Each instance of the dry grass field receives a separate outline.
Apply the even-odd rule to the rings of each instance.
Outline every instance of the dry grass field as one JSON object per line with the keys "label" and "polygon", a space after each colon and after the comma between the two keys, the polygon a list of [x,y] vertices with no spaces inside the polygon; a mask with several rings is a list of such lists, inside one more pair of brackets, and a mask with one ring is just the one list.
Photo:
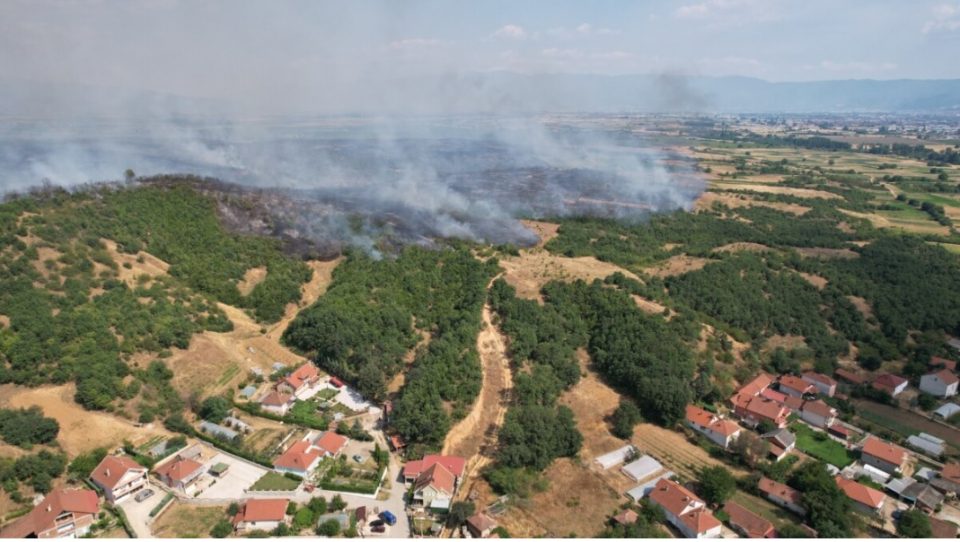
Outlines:
{"label": "dry grass field", "polygon": [[219,507],[206,507],[187,505],[179,503],[174,503],[151,525],[152,534],[159,538],[206,538],[210,536],[210,531],[219,520],[226,518],[225,508]]}

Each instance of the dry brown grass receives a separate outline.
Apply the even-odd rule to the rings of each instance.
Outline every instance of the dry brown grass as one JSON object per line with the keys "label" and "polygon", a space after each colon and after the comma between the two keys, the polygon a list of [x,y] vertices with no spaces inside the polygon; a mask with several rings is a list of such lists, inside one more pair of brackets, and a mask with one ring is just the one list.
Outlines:
{"label": "dry brown grass", "polygon": [[[118,250],[117,242],[107,239],[101,239],[111,257],[118,266],[118,278],[131,286],[135,286],[138,275],[145,275],[153,277],[167,274],[169,267],[168,263],[146,252],[141,251],[134,255],[122,253]],[[123,264],[129,264],[128,268]]]}
{"label": "dry brown grass", "polygon": [[5,327],[9,328],[11,325],[11,321],[9,317],[5,315],[0,314],[0,327]]}
{"label": "dry brown grass", "polygon": [[858,253],[852,250],[843,248],[842,249],[813,247],[800,247],[795,249],[802,257],[809,257],[825,259],[850,259],[859,257]]}
{"label": "dry brown grass", "polygon": [[558,236],[559,224],[547,222],[530,220],[522,220],[519,222],[535,233],[539,238],[538,247],[542,247],[551,240]]}
{"label": "dry brown grass", "polygon": [[726,464],[710,456],[708,452],[699,446],[689,441],[686,436],[682,433],[651,424],[644,423],[637,426],[635,430],[632,442],[637,449],[654,457],[669,469],[689,479],[697,478],[700,470],[705,467],[721,465],[727,467],[737,476],[749,474],[743,469]]}
{"label": "dry brown grass", "polygon": [[710,209],[716,203],[722,204],[732,209],[755,207],[764,207],[769,208],[799,216],[809,212],[812,208],[797,204],[780,202],[772,202],[757,200],[745,194],[739,194],[725,193],[706,191],[694,203],[695,210],[703,210]]}
{"label": "dry brown grass", "polygon": [[826,287],[828,283],[827,279],[821,276],[809,273],[803,272],[799,272],[800,276],[809,283],[817,288],[817,289],[822,290]]}
{"label": "dry brown grass", "polygon": [[665,277],[683,274],[689,272],[699,270],[712,261],[711,259],[690,256],[684,254],[673,256],[664,261],[658,263],[644,268],[644,273],[654,276],[661,277]]}
{"label": "dry brown grass", "polygon": [[170,506],[151,526],[152,534],[159,538],[205,538],[210,536],[210,531],[219,520],[226,518],[225,507],[196,506],[183,504],[178,502]]}
{"label": "dry brown grass", "polygon": [[718,189],[744,191],[748,193],[752,192],[790,195],[803,198],[842,199],[840,195],[824,191],[811,189],[753,184],[749,185],[724,182],[714,182],[711,186]]}
{"label": "dry brown grass", "polygon": [[734,242],[714,248],[712,252],[728,253],[745,252],[764,252],[774,250],[769,247],[760,243],[746,242]]}
{"label": "dry brown grass", "polygon": [[580,279],[590,282],[596,279],[602,279],[614,273],[619,272],[636,280],[641,280],[635,274],[614,264],[600,261],[593,257],[585,257],[571,258],[553,255],[542,249],[520,250],[520,256],[506,256],[499,260],[500,265],[505,271],[503,278],[516,289],[517,296],[523,298],[541,300],[540,291],[545,284],[553,280],[570,281]]}
{"label": "dry brown grass", "polygon": [[806,346],[805,338],[803,336],[795,335],[775,335],[768,338],[764,343],[762,350],[765,352],[772,351],[778,348],[782,348],[789,351],[794,349],[801,348]]}
{"label": "dry brown grass", "polygon": [[0,405],[10,407],[23,408],[37,405],[43,409],[45,416],[55,418],[61,427],[58,439],[61,446],[71,457],[99,447],[109,448],[120,445],[123,441],[148,438],[158,435],[170,435],[163,427],[156,424],[146,427],[138,427],[130,421],[102,412],[87,411],[74,401],[75,386],[71,384],[56,386],[43,386],[36,388],[22,388],[12,385],[0,386]]}
{"label": "dry brown grass", "polygon": [[875,228],[898,229],[909,232],[925,234],[930,233],[944,236],[949,235],[950,228],[943,226],[931,221],[922,223],[916,222],[908,222],[900,220],[892,220],[884,216],[873,213],[862,213],[838,208],[837,210],[850,216],[868,220]]}
{"label": "dry brown grass", "polygon": [[238,282],[237,287],[241,295],[245,296],[250,294],[256,286],[266,278],[267,274],[267,270],[265,266],[251,268],[246,271],[242,280]]}
{"label": "dry brown grass", "polygon": [[869,318],[873,316],[872,308],[868,301],[865,298],[857,296],[849,295],[845,297],[859,310],[864,318]]}

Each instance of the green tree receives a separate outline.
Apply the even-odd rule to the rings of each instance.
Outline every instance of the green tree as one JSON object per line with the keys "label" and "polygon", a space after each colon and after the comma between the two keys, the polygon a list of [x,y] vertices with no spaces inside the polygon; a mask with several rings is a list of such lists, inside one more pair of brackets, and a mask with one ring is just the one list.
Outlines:
{"label": "green tree", "polygon": [[342,510],[346,508],[347,504],[340,494],[336,494],[331,500],[328,505],[328,509],[332,511],[338,511]]}
{"label": "green tree", "polygon": [[911,509],[902,512],[896,526],[896,531],[899,536],[906,538],[928,538],[932,537],[932,531],[929,517],[923,511],[916,509]]}
{"label": "green tree", "polygon": [[299,531],[307,528],[313,526],[315,516],[313,511],[310,508],[306,507],[296,511],[292,522],[292,526],[295,531]]}
{"label": "green tree", "polygon": [[473,502],[465,501],[457,501],[451,505],[447,519],[447,526],[454,528],[464,524],[469,517],[473,516],[476,510],[476,506]]}
{"label": "green tree", "polygon": [[338,520],[334,519],[323,521],[316,529],[316,534],[320,536],[333,537],[340,533],[341,526]]}
{"label": "green tree", "polygon": [[224,538],[228,536],[233,533],[233,526],[228,519],[221,519],[215,524],[210,533],[213,538]]}
{"label": "green tree", "polygon": [[67,470],[73,480],[84,480],[88,478],[92,472],[107,454],[106,448],[97,448],[92,451],[80,454],[70,463]]}
{"label": "green tree", "polygon": [[216,423],[221,422],[229,413],[231,407],[231,403],[226,397],[220,396],[212,396],[205,399],[201,404],[198,413],[202,419]]}
{"label": "green tree", "polygon": [[621,398],[618,408],[614,412],[611,417],[612,427],[612,433],[616,436],[622,439],[629,439],[633,436],[634,428],[642,419],[640,411],[632,400]]}
{"label": "green tree", "polygon": [[718,505],[726,501],[733,493],[736,489],[736,478],[731,474],[729,470],[722,466],[705,467],[700,473],[699,482],[700,494],[710,504]]}

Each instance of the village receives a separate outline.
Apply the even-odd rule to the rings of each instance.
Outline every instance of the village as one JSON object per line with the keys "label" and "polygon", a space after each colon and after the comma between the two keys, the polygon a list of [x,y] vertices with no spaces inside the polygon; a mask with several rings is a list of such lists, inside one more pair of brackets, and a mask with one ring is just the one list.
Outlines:
{"label": "village", "polygon": [[[292,369],[276,364],[273,381],[266,379],[260,370],[251,371],[251,383],[238,390],[236,403],[220,421],[198,420],[196,438],[175,437],[112,450],[91,472],[85,489],[57,489],[44,496],[27,515],[2,530],[2,537],[78,537],[89,535],[106,507],[118,514],[133,537],[156,538],[154,527],[172,506],[227,507],[224,519],[231,527],[217,536],[316,534],[392,538],[439,534],[464,475],[466,458],[433,454],[402,463],[398,454],[404,449],[401,438],[383,434],[391,403],[374,406],[337,378],[324,375],[310,362]],[[289,431],[273,447],[277,452],[267,464],[231,452],[237,443],[254,434],[258,419],[285,419],[295,411],[310,413],[302,418],[304,425],[290,423]],[[464,536],[487,536],[495,525],[483,515],[469,518]],[[305,425],[320,425],[311,415],[332,409],[336,429],[317,430]]]}

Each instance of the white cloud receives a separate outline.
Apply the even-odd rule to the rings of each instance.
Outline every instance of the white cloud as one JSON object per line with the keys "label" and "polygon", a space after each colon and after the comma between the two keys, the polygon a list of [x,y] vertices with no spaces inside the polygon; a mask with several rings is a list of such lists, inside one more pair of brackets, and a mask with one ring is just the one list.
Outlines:
{"label": "white cloud", "polygon": [[781,18],[782,12],[777,2],[773,0],[703,0],[696,3],[682,5],[676,9],[674,13],[677,18],[703,20],[708,20],[712,25],[727,24],[740,24],[771,21]]}
{"label": "white cloud", "polygon": [[925,23],[922,29],[923,34],[939,31],[944,31],[951,32],[960,29],[960,2],[956,3],[943,3],[935,6],[931,9],[933,18]]}
{"label": "white cloud", "polygon": [[492,34],[496,38],[517,39],[525,39],[528,35],[526,31],[522,26],[511,24],[507,24],[502,27]]}
{"label": "white cloud", "polygon": [[440,40],[429,38],[407,38],[394,41],[389,44],[389,48],[395,50],[405,50],[435,47],[444,43]]}
{"label": "white cloud", "polygon": [[822,60],[819,65],[819,68],[831,72],[837,72],[849,74],[872,74],[893,71],[899,66],[895,63],[885,62],[845,61]]}
{"label": "white cloud", "polygon": [[590,23],[583,22],[574,28],[560,27],[552,28],[546,31],[545,34],[552,37],[557,37],[566,39],[579,38],[594,36],[608,36],[621,34],[621,31],[616,29],[595,26]]}

